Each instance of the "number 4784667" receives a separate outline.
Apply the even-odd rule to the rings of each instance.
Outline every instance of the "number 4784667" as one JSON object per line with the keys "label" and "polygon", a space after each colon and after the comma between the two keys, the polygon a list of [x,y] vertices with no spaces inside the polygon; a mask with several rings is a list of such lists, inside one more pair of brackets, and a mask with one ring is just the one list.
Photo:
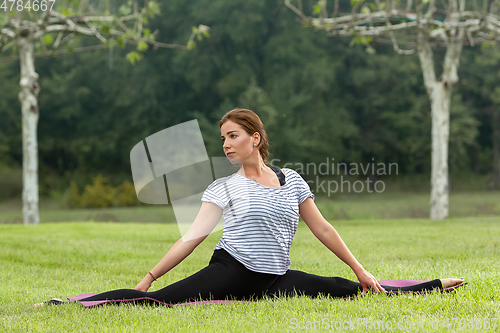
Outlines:
{"label": "number 4784667", "polygon": [[57,0],[32,0],[34,1],[28,0],[3,0],[3,1],[0,7],[0,10],[7,11],[25,11],[23,10],[32,11],[47,11],[47,10],[51,11],[56,1]]}

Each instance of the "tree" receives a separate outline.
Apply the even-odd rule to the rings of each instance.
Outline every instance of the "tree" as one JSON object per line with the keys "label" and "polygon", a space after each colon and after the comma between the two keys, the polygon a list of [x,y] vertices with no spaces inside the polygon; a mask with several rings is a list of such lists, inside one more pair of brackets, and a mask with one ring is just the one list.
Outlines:
{"label": "tree", "polygon": [[[127,54],[127,59],[133,64],[142,58],[141,52],[148,50],[148,45],[179,49],[192,49],[195,45],[194,38],[208,37],[208,27],[203,25],[194,28],[186,46],[158,42],[154,39],[158,31],[152,32],[146,28],[149,19],[160,13],[159,3],[154,0],[144,0],[141,8],[137,0],[130,0],[119,8],[119,15],[110,14],[109,1],[104,2],[108,8],[103,12],[94,5],[92,0],[68,0],[64,1],[44,0],[35,0],[31,3],[19,1],[0,1],[0,10],[5,11],[0,17],[0,54],[12,47],[18,51],[21,70],[19,99],[22,105],[23,159],[23,219],[25,224],[39,224],[38,199],[38,157],[37,128],[39,116],[38,103],[38,95],[40,91],[34,60],[36,45],[41,53],[47,55],[54,54],[63,46],[79,35],[95,37],[106,47],[121,46],[132,43],[138,49]],[[51,46],[50,51],[46,46]]]}
{"label": "tree", "polygon": [[[308,16],[303,12],[302,0],[298,0],[298,6],[293,6],[289,0],[284,3],[298,15],[303,25],[326,31],[329,36],[340,36],[351,37],[358,43],[366,45],[368,53],[373,53],[374,49],[370,42],[391,43],[398,54],[407,55],[418,53],[426,90],[431,102],[432,126],[431,198],[430,203],[430,219],[442,219],[448,217],[448,194],[449,190],[448,169],[448,150],[450,127],[450,104],[452,92],[459,79],[457,73],[463,45],[473,46],[485,42],[497,40],[497,35],[500,31],[499,1],[483,1],[481,9],[475,0],[468,7],[465,0],[454,0],[442,1],[438,4],[435,0],[409,1],[352,0],[350,7],[336,0],[332,8],[328,7],[327,0],[319,0],[313,7],[312,16]],[[446,51],[442,65],[442,74],[437,78],[432,47],[444,47]],[[349,13],[340,11],[349,9]],[[327,14],[331,9],[331,15]]]}
{"label": "tree", "polygon": [[481,48],[481,52],[472,54],[467,53],[465,56],[471,58],[469,65],[462,70],[466,75],[467,79],[461,89],[466,91],[467,97],[472,100],[479,111],[479,115],[483,120],[483,128],[481,129],[482,141],[491,143],[491,151],[475,152],[477,163],[476,168],[479,169],[481,157],[476,155],[487,155],[488,170],[491,165],[491,174],[488,183],[488,189],[492,190],[496,188],[500,188],[500,97],[500,89],[497,85],[500,71],[500,54],[498,45],[493,46],[485,45]]}

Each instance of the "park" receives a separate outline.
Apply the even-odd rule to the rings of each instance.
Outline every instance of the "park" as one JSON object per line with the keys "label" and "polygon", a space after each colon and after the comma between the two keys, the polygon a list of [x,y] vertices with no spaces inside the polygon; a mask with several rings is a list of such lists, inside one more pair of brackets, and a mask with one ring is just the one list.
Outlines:
{"label": "park", "polygon": [[[499,331],[500,310],[500,103],[498,85],[500,81],[500,7],[497,1],[359,1],[325,0],[235,1],[119,0],[0,1],[0,267],[0,329],[7,332],[94,331],[272,332],[313,330],[386,331]],[[178,265],[157,279],[150,271],[183,234],[177,202],[192,193],[196,200],[190,213],[196,215],[204,188],[221,175],[215,159],[226,160],[227,141],[217,124],[223,115],[237,107],[257,112],[269,136],[269,166],[297,173],[314,195],[314,202],[328,224],[335,228],[358,261],[378,280],[431,280],[439,278],[462,278],[467,284],[451,291],[393,295],[371,292],[353,297],[272,297],[236,303],[161,306],[134,302],[85,308],[77,302],[55,306],[33,307],[35,303],[82,294],[134,288],[148,272],[153,278],[151,292],[190,276],[206,267],[223,233],[216,228]],[[358,275],[320,241],[309,220],[300,218],[289,252],[290,268],[322,276],[338,276],[358,282]],[[173,170],[158,172],[158,153],[173,158],[176,149],[186,154],[177,160],[191,159],[209,176],[200,182],[201,172],[184,178]],[[154,148],[152,137],[187,123],[195,124],[200,136],[177,132],[172,140],[160,140]],[[145,171],[135,169],[134,148],[140,146]],[[144,194],[151,178],[163,193]],[[260,186],[262,182],[256,175],[246,178]]]}

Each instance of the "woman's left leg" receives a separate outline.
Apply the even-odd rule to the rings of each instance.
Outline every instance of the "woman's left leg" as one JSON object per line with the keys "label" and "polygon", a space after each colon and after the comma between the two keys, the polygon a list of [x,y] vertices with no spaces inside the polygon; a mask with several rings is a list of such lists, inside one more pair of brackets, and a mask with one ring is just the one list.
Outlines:
{"label": "woman's left leg", "polygon": [[294,270],[288,270],[284,275],[280,276],[277,280],[269,289],[267,293],[269,295],[276,295],[295,296],[296,294],[305,296],[316,297],[320,295],[335,297],[344,297],[355,296],[362,289],[360,284],[344,278],[338,277],[325,277]]}
{"label": "woman's left leg", "polygon": [[[269,289],[267,295],[281,295],[294,296],[295,294],[316,297],[320,295],[334,297],[350,297],[355,296],[362,291],[361,284],[341,277],[325,277],[294,270],[290,270],[283,275],[279,277],[276,281]],[[383,286],[386,291],[393,292],[414,292],[429,291],[435,289],[441,289],[442,285],[440,279],[434,280],[406,287],[401,287]]]}

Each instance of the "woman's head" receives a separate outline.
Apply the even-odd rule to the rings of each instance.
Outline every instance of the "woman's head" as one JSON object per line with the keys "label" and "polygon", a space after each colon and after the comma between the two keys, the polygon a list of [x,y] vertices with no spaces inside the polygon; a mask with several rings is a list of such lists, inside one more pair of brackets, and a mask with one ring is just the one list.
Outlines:
{"label": "woman's head", "polygon": [[267,159],[269,155],[269,145],[266,131],[262,122],[258,116],[252,110],[236,108],[228,112],[223,116],[219,122],[219,126],[221,129],[223,125],[229,121],[238,125],[244,130],[246,134],[252,138],[251,140],[257,146],[253,149],[258,149],[264,163],[267,163]]}

